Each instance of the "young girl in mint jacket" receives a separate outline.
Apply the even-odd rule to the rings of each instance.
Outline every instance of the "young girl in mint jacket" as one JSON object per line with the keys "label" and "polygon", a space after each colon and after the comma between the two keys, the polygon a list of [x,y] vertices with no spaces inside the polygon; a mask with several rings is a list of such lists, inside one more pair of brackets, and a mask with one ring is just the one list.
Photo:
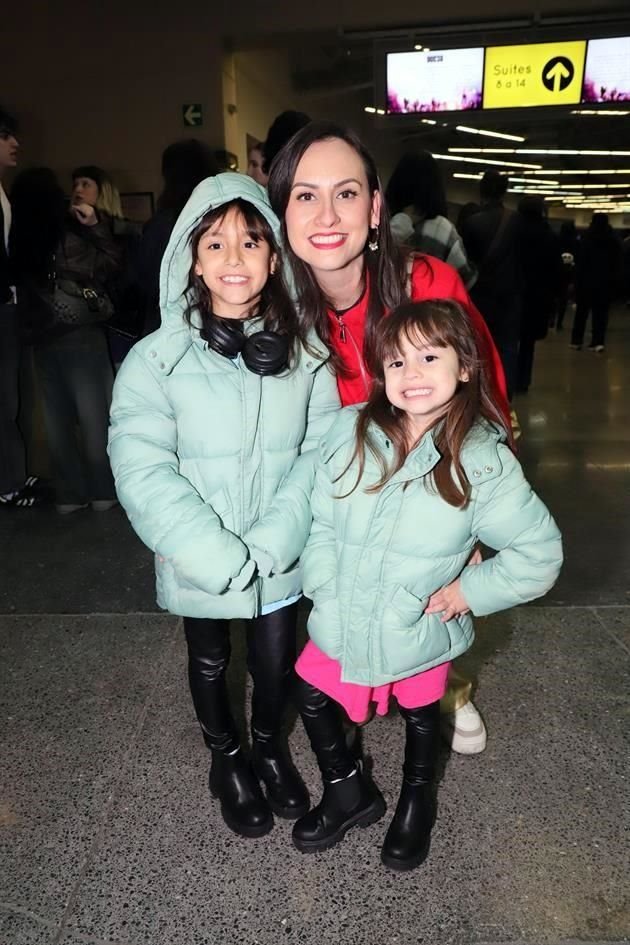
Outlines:
{"label": "young girl in mint jacket", "polygon": [[[341,840],[349,828],[378,820],[386,810],[382,795],[362,774],[346,744],[338,707],[342,706],[354,721],[363,722],[373,701],[379,714],[386,714],[390,695],[395,697],[407,728],[401,793],[380,857],[389,868],[407,870],[418,866],[427,855],[434,814],[432,786],[438,742],[439,702],[444,693],[450,662],[469,648],[474,638],[471,614],[486,615],[545,595],[556,580],[562,561],[561,536],[547,509],[528,484],[509,445],[502,412],[492,397],[471,325],[455,301],[407,302],[378,323],[369,368],[376,381],[366,405],[344,409],[322,442],[313,498],[313,527],[302,559],[305,592],[314,602],[308,625],[309,641],[297,663],[301,714],[322,773],[324,790],[321,802],[293,826],[294,845],[304,853],[326,849]],[[478,565],[466,566],[478,541],[498,550],[496,556]]]}
{"label": "young girl in mint jacket", "polygon": [[[297,602],[302,590],[298,560],[311,527],[310,505],[317,445],[339,407],[335,381],[322,348],[303,336],[283,279],[278,223],[262,188],[244,175],[222,174],[198,185],[175,225],[161,268],[161,327],[134,347],[118,374],[113,397],[109,450],[119,498],[140,538],[155,552],[158,604],[183,618],[189,658],[189,680],[194,705],[211,758],[210,791],[220,799],[223,818],[232,830],[246,837],[262,836],[273,827],[272,810],[281,817],[297,818],[309,808],[307,791],[289,756],[282,726],[295,660]],[[234,722],[225,676],[230,657],[230,619],[246,618],[248,666],[254,682],[251,714],[252,764],[246,759]]]}

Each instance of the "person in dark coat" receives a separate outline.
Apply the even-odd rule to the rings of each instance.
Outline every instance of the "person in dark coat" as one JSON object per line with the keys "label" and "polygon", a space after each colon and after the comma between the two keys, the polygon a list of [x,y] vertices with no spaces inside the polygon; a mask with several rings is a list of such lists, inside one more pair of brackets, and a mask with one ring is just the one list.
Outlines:
{"label": "person in dark coat", "polygon": [[545,337],[560,287],[562,262],[559,243],[548,222],[543,198],[536,196],[527,196],[522,198],[518,206],[520,259],[523,276],[523,300],[516,389],[518,393],[527,393],[531,383],[536,341]]}
{"label": "person in dark coat", "polygon": [[570,347],[577,350],[582,348],[587,320],[592,313],[592,335],[589,349],[599,353],[604,351],[609,312],[620,272],[621,258],[621,246],[609,222],[607,214],[594,212],[591,224],[582,239],[577,257],[576,276],[576,307]]}
{"label": "person in dark coat", "polygon": [[216,175],[219,171],[217,162],[209,147],[203,142],[193,138],[181,140],[170,145],[163,151],[161,169],[165,187],[157,201],[157,211],[144,228],[138,254],[137,279],[145,300],[145,321],[143,334],[148,334],[158,328],[161,322],[159,303],[159,281],[161,261],[175,223],[192,192],[200,181]]}
{"label": "person in dark coat", "polygon": [[518,253],[518,239],[519,221],[517,215],[502,204],[507,188],[508,178],[495,171],[487,171],[480,182],[481,209],[466,219],[461,234],[469,261],[477,268],[478,278],[471,290],[471,298],[484,317],[499,351],[504,366],[510,399],[517,384],[518,354],[522,307],[522,276]]}

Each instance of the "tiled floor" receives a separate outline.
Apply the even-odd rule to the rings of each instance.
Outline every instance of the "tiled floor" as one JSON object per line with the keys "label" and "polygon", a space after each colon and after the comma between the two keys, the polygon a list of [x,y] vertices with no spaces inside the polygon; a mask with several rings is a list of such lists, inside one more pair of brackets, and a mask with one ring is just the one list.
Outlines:
{"label": "tiled floor", "polygon": [[[444,753],[438,817],[430,858],[423,868],[408,875],[390,874],[380,866],[379,849],[387,821],[349,835],[341,846],[314,858],[295,852],[285,821],[259,842],[238,839],[225,828],[206,790],[207,760],[186,691],[184,642],[176,619],[155,612],[150,557],[133,537],[121,512],[58,518],[50,511],[5,513],[0,520],[3,559],[0,592],[0,945],[327,945],[531,945],[630,941],[629,828],[630,550],[630,311],[617,311],[606,356],[568,351],[566,333],[541,343],[532,393],[516,402],[523,427],[522,457],[530,476],[554,512],[565,534],[567,563],[557,587],[544,602],[477,622],[478,641],[464,661],[478,681],[476,700],[488,723],[489,745],[484,755],[468,758]],[[394,715],[370,724],[364,736],[389,807],[396,801],[402,740],[400,720]],[[298,724],[291,737],[295,757],[313,793],[317,793],[316,769]],[[231,684],[243,704],[244,662],[238,626]]]}

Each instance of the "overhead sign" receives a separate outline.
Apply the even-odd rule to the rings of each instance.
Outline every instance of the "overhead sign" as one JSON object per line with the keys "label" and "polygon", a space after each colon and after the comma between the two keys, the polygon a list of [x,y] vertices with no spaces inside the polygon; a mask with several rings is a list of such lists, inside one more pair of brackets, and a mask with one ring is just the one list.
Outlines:
{"label": "overhead sign", "polygon": [[484,51],[483,47],[422,51],[387,54],[387,113],[394,114],[475,110],[481,108],[483,75]]}
{"label": "overhead sign", "polygon": [[580,103],[586,52],[586,40],[572,42],[548,43],[494,47],[486,47],[483,102],[483,108],[505,108],[576,104]]}
{"label": "overhead sign", "polygon": [[605,39],[591,40],[588,44],[582,101],[586,103],[595,102],[630,102],[630,36]]}
{"label": "overhead sign", "polygon": [[186,127],[198,127],[202,125],[202,108],[201,104],[184,104],[182,107],[183,122]]}

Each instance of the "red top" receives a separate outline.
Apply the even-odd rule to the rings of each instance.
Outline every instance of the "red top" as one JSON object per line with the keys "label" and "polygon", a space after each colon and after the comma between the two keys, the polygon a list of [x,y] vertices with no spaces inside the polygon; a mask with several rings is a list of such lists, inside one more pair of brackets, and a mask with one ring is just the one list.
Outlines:
{"label": "red top", "polygon": [[[417,259],[414,263],[411,275],[411,298],[415,301],[430,299],[452,299],[462,304],[473,323],[477,333],[480,352],[490,371],[497,402],[508,418],[509,413],[504,372],[500,358],[484,319],[471,300],[457,271],[449,265],[434,257],[424,256]],[[351,373],[349,377],[338,375],[337,380],[342,406],[364,402],[368,397],[370,379],[363,361],[364,326],[367,312],[369,285],[357,304],[340,315],[329,309],[331,333],[331,344]]]}

